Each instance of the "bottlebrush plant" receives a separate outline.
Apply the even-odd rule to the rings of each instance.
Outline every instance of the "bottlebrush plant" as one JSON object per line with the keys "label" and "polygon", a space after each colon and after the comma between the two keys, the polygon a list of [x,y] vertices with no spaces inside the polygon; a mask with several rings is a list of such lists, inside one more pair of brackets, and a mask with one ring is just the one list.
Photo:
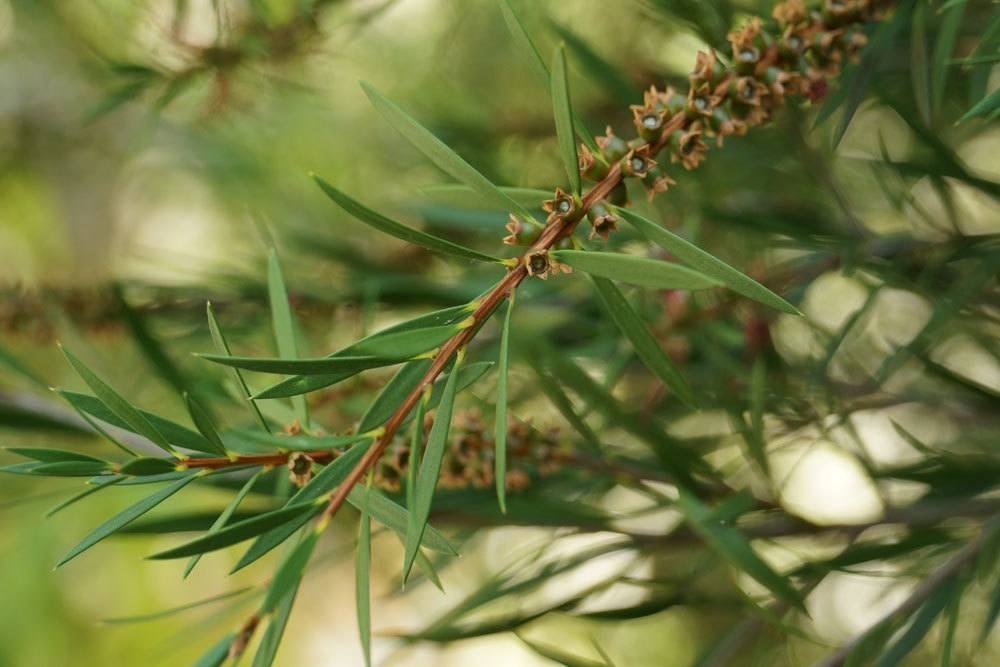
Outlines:
{"label": "bottlebrush plant", "polygon": [[[508,65],[534,73],[549,93],[564,181],[551,189],[498,186],[374,85],[360,84],[391,140],[410,144],[455,182],[428,192],[442,201],[472,201],[506,216],[487,249],[397,221],[321,174],[312,177],[338,213],[493,280],[478,296],[382,328],[324,356],[308,356],[276,251],[267,266],[267,292],[276,356],[243,355],[210,303],[202,328],[215,346],[199,355],[205,375],[224,372],[238,399],[213,385],[183,382],[120,289],[114,302],[137,340],[182,395],[190,418],[185,424],[135,404],[67,345],[62,352],[89,391],[54,390],[92,430],[121,449],[115,458],[50,447],[7,447],[23,460],[2,470],[22,475],[84,478],[80,491],[51,510],[50,516],[111,487],[150,485],[156,490],[86,533],[56,565],[87,557],[104,539],[122,532],[190,533],[148,558],[182,562],[184,578],[211,552],[245,544],[237,571],[278,550],[278,566],[257,585],[225,598],[235,604],[255,596],[249,612],[202,655],[196,667],[217,667],[253,654],[253,667],[272,665],[299,593],[335,519],[356,521],[356,614],[366,664],[372,661],[370,578],[373,533],[395,533],[402,548],[400,583],[434,582],[480,529],[508,525],[542,526],[573,535],[602,531],[609,539],[564,557],[541,550],[495,575],[421,630],[383,641],[445,643],[509,631],[542,657],[567,665],[624,665],[597,639],[589,655],[524,635],[523,627],[552,614],[605,624],[637,621],[677,607],[728,609],[727,626],[702,646],[696,665],[799,665],[782,647],[793,644],[820,665],[976,664],[976,640],[987,638],[999,612],[998,387],[944,361],[941,345],[960,336],[996,367],[999,248],[996,233],[968,233],[955,218],[955,184],[995,201],[1000,185],[967,167],[952,145],[994,131],[999,99],[980,86],[970,105],[949,96],[997,58],[1000,12],[985,3],[871,0],[785,0],[764,16],[738,19],[720,47],[697,52],[687,81],[651,86],[598,135],[575,106],[566,50],[605,74],[592,47],[556,26],[565,43],[546,58],[510,0],[499,0],[499,13],[524,61]],[[781,208],[782,182],[746,206],[759,208],[757,235],[778,259],[737,268],[688,231],[672,231],[657,221],[660,202],[699,177],[681,176],[789,115],[819,124],[838,111],[837,142],[868,95],[893,112],[917,146],[903,159],[883,145],[870,171],[897,210],[932,221],[940,237],[878,233],[844,203],[822,164],[814,165],[841,210],[788,227],[765,218]],[[851,523],[814,521],[786,503],[774,461],[795,437],[828,442],[835,429],[848,435],[851,462],[882,489],[877,516]],[[885,564],[918,580],[884,617],[836,647],[816,639],[808,599],[829,575]],[[893,433],[917,453],[912,463],[883,465],[854,427],[858,412],[902,406],[941,411],[964,426],[951,443],[932,442],[903,423],[892,422]],[[890,338],[876,355],[862,338],[885,293],[915,291],[932,305],[920,328],[903,342]],[[857,309],[827,330],[801,316],[809,283],[831,270],[855,277],[865,295]],[[625,568],[544,606],[521,603],[556,577],[611,554],[652,568]],[[186,515],[144,520],[145,513],[198,485],[227,491],[229,504],[209,522]],[[358,419],[318,419],[316,406],[351,394],[368,402]],[[664,13],[691,21],[713,42],[701,3],[656,1]],[[804,327],[809,355],[783,354],[773,339],[777,326]],[[624,584],[642,591],[639,602],[593,610],[596,594]],[[601,499],[623,488],[647,503],[635,516],[607,509]],[[909,185],[926,177],[943,202],[940,216],[914,202]],[[626,521],[659,510],[677,518],[663,529],[633,531]],[[803,537],[822,545],[782,560],[767,548]],[[2,362],[39,388],[48,386],[27,364],[4,352]],[[746,154],[727,165],[729,180],[762,167]],[[569,430],[533,420],[540,404],[552,405]],[[711,433],[692,436],[677,425],[712,416]],[[249,495],[268,497],[271,509],[249,513],[240,508]],[[898,59],[902,50],[907,64],[877,73],[881,59]],[[268,27],[272,49],[296,51]],[[734,207],[709,201],[721,221]],[[314,38],[313,18],[294,23]],[[549,308],[566,316],[549,327]],[[212,596],[179,609],[223,601]]]}

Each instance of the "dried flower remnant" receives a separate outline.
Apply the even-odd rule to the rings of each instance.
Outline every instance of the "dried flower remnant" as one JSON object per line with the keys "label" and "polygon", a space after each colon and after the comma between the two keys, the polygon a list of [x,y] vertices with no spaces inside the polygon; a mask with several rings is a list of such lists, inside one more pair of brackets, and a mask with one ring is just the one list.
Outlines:
{"label": "dried flower remnant", "polygon": [[557,187],[553,199],[547,200],[543,202],[542,207],[543,211],[549,214],[546,222],[551,223],[557,220],[563,219],[573,214],[577,208],[576,198]]}
{"label": "dried flower remnant", "polygon": [[313,458],[302,452],[294,452],[288,460],[287,467],[289,471],[289,476],[291,480],[296,486],[301,487],[308,483],[312,477]]}

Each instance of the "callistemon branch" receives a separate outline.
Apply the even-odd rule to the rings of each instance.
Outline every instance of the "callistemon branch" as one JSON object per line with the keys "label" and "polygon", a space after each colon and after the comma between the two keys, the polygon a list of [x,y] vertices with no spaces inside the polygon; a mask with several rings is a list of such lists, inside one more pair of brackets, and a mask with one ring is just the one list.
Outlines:
{"label": "callistemon branch", "polygon": [[[510,272],[489,291],[473,313],[474,325],[461,331],[439,349],[425,375],[386,422],[382,433],[347,477],[331,494],[323,516],[328,519],[343,505],[351,491],[383,454],[397,431],[428,387],[456,354],[470,342],[484,322],[528,275],[544,279],[555,269],[565,269],[548,253],[571,235],[585,217],[591,222],[591,234],[605,237],[617,228],[617,218],[608,204],[627,205],[625,178],[641,180],[650,198],[675,184],[656,160],[664,154],[690,171],[704,160],[708,147],[703,138],[715,137],[720,148],[725,136],[745,134],[748,129],[768,121],[789,96],[801,95],[815,103],[823,99],[845,60],[854,60],[867,41],[861,25],[881,18],[896,0],[825,0],[821,9],[808,10],[802,0],[787,0],[774,7],[775,30],[765,29],[760,18],[752,18],[743,28],[728,35],[732,50],[728,66],[715,51],[699,52],[686,95],[670,87],[660,92],[653,86],[644,95],[643,104],[631,106],[638,135],[629,142],[615,135],[609,127],[604,137],[597,137],[598,155],[582,143],[578,151],[581,177],[596,183],[580,198],[556,189],[555,197],[543,205],[549,215],[546,225],[517,260],[509,260]],[[512,212],[505,244],[519,244],[529,223]]]}

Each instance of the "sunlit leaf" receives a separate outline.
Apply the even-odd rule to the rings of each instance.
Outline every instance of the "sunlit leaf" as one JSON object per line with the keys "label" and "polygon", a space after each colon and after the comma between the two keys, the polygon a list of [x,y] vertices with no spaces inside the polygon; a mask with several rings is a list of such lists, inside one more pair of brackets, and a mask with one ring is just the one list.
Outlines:
{"label": "sunlit leaf", "polygon": [[235,633],[231,632],[221,638],[218,642],[214,644],[194,663],[192,667],[221,667],[229,656],[229,651],[230,645],[235,637]]}
{"label": "sunlit leaf", "polygon": [[46,448],[6,447],[5,450],[21,456],[43,462],[82,461],[95,462],[103,464],[106,463],[100,459],[84,454],[65,450]]}
{"label": "sunlit leaf", "polygon": [[257,372],[293,375],[327,375],[347,372],[354,373],[364,370],[402,363],[406,357],[392,359],[379,357],[365,356],[305,358],[299,359],[238,356],[221,356],[202,353],[201,358],[223,365]]}

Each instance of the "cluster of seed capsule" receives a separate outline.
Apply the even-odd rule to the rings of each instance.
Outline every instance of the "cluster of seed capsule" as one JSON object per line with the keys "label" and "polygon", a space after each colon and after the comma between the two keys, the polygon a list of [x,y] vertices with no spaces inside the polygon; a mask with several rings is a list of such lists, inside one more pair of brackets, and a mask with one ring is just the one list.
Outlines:
{"label": "cluster of seed capsule", "polygon": [[[698,52],[686,94],[669,87],[661,91],[652,86],[644,95],[643,103],[631,107],[638,136],[630,141],[619,137],[609,125],[604,136],[596,137],[597,153],[582,143],[578,151],[580,172],[584,179],[596,183],[607,177],[616,163],[623,177],[604,199],[592,204],[586,213],[591,228],[589,238],[605,238],[618,228],[618,221],[608,204],[623,206],[629,202],[624,178],[635,178],[643,184],[650,199],[676,184],[660,163],[662,152],[668,154],[670,162],[691,171],[705,159],[708,148],[705,138],[715,138],[719,148],[727,135],[744,135],[749,128],[766,122],[775,110],[784,105],[786,96],[801,95],[815,103],[827,95],[831,79],[837,76],[843,63],[855,60],[867,40],[862,24],[879,18],[894,2],[890,0],[825,0],[820,8],[808,9],[802,0],[786,0],[773,7],[774,28],[765,29],[759,18],[752,18],[744,27],[728,34],[731,50],[727,65],[716,51]],[[549,223],[577,216],[582,203],[579,198],[557,187],[554,197],[543,204]],[[543,278],[562,267],[548,257],[546,249],[526,254],[524,261],[528,274]],[[504,243],[531,246],[538,238],[537,229],[533,234],[525,222],[511,214]]]}

